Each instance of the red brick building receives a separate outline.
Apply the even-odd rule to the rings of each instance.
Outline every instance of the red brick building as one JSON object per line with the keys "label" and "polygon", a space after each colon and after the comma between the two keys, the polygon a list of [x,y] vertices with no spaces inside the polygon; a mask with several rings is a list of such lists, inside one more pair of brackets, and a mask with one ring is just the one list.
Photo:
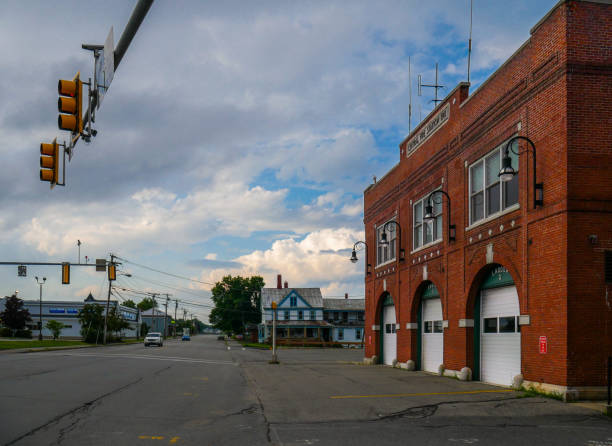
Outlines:
{"label": "red brick building", "polygon": [[[366,315],[365,356],[386,363],[454,375],[467,366],[473,378],[504,385],[520,382],[565,394],[567,398],[602,396],[606,382],[606,361],[612,349],[612,1],[560,1],[531,31],[531,37],[488,79],[470,95],[468,83],[460,83],[400,145],[400,161],[384,177],[364,191],[364,219],[371,272],[366,275]],[[498,175],[507,155],[517,173],[510,182],[501,181]],[[432,205],[433,220],[425,220],[428,203]],[[518,136],[509,152],[505,154],[509,141]],[[387,247],[380,243],[383,232],[389,241]]]}

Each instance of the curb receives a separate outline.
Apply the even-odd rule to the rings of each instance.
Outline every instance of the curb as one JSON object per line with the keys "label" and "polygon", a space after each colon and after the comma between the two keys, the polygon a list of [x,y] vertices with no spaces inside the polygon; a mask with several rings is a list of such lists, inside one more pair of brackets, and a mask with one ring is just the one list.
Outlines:
{"label": "curb", "polygon": [[31,353],[51,351],[66,350],[78,349],[91,348],[98,348],[118,346],[123,346],[139,344],[140,343],[129,343],[125,344],[119,343],[112,343],[114,344],[102,345],[82,345],[68,346],[46,347],[25,348],[21,349],[4,349],[0,350],[0,355],[4,354],[19,353]]}

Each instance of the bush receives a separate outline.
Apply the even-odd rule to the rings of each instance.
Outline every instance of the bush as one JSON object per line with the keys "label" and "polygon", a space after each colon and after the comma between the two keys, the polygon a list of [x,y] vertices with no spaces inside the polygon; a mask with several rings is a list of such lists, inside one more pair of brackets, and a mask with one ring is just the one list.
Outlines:
{"label": "bush", "polygon": [[12,336],[11,329],[7,327],[2,327],[4,328],[0,328],[0,337],[10,337]]}
{"label": "bush", "polygon": [[31,331],[26,329],[21,329],[23,330],[16,330],[15,335],[15,337],[22,338],[26,338],[31,339],[32,337],[32,333]]}

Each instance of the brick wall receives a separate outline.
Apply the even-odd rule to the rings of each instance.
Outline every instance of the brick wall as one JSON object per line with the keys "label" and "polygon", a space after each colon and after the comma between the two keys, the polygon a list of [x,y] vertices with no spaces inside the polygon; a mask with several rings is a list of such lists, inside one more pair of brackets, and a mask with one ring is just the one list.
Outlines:
{"label": "brick wall", "polygon": [[[604,385],[604,357],[612,352],[612,288],[603,282],[603,250],[612,248],[612,45],[612,5],[572,0],[559,4],[532,29],[532,37],[469,97],[467,84],[459,84],[400,146],[400,161],[390,172],[364,192],[364,222],[373,272],[366,279],[366,356],[378,354],[380,332],[372,332],[372,325],[380,323],[380,298],[387,292],[394,298],[399,326],[397,360],[416,359],[416,330],[406,330],[407,322],[416,322],[425,271],[440,293],[444,319],[450,322],[444,332],[444,362],[447,369],[457,370],[473,364],[473,328],[459,328],[459,319],[473,319],[475,302],[484,276],[497,263],[509,269],[518,291],[521,314],[530,314],[531,324],[521,327],[522,371],[525,379],[559,385]],[[533,155],[524,152],[519,159],[519,209],[469,228],[468,166],[514,135],[528,136],[537,148],[537,182],[544,182],[544,207],[533,208]],[[443,242],[412,252],[412,204],[440,186],[451,196],[452,208],[450,219],[457,229],[455,242],[448,241],[446,199],[443,205],[444,231]],[[405,259],[376,269],[375,228],[395,215],[401,225]],[[407,145],[447,103],[450,112],[448,121],[407,157]],[[538,336],[548,336],[548,353],[539,354]],[[598,234],[598,245],[588,241],[588,234]],[[487,250],[493,250],[493,263],[487,263]]]}

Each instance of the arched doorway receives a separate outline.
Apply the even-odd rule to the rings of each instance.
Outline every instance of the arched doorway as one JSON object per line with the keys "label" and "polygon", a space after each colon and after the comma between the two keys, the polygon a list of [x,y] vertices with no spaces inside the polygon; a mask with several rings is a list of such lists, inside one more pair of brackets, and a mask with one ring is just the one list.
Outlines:
{"label": "arched doorway", "polygon": [[474,364],[473,379],[485,382],[508,386],[512,384],[513,377],[521,373],[521,339],[519,321],[520,310],[517,290],[512,277],[505,267],[497,265],[485,276],[475,300],[474,317]]}
{"label": "arched doorway", "polygon": [[427,282],[424,287],[421,296],[421,301],[418,313],[418,333],[420,346],[417,350],[420,356],[418,365],[421,370],[432,372],[437,372],[439,367],[443,362],[444,351],[443,350],[443,316],[440,296],[436,286],[431,282]]}
{"label": "arched doorway", "polygon": [[393,362],[397,357],[396,312],[394,302],[390,294],[386,294],[382,300],[380,313],[381,317],[380,329],[381,335],[380,337],[381,341],[380,349],[381,353],[380,358],[380,363],[387,365],[393,365]]}

